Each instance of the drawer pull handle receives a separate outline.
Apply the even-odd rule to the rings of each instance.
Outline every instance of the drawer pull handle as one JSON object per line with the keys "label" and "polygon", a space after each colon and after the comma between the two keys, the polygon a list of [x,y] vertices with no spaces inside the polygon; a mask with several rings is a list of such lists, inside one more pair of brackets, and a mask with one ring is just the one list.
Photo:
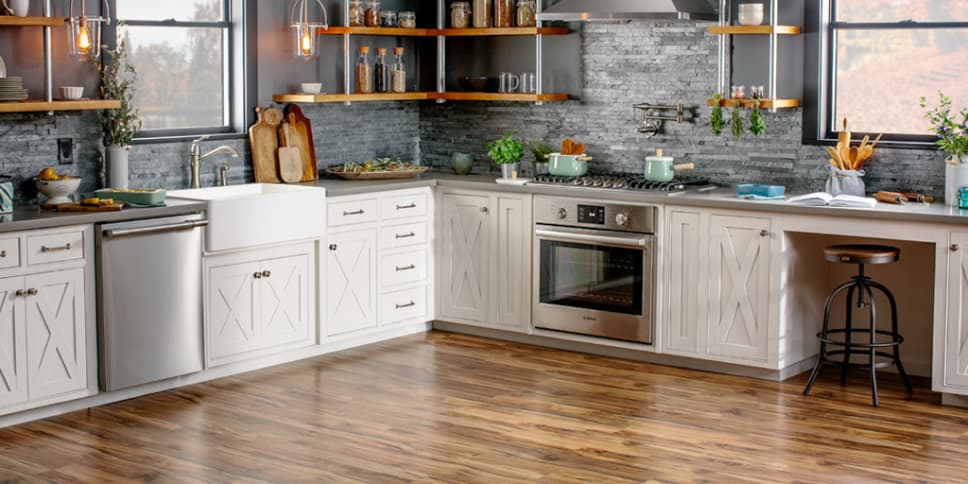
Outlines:
{"label": "drawer pull handle", "polygon": [[263,277],[263,273],[259,272],[255,272],[253,275],[254,278],[256,279],[260,279]]}
{"label": "drawer pull handle", "polygon": [[24,297],[26,294],[26,292],[22,289],[15,291],[15,296],[18,297]]}
{"label": "drawer pull handle", "polygon": [[402,309],[416,306],[416,304],[413,300],[408,303],[404,304],[397,304],[395,305],[396,309]]}
{"label": "drawer pull handle", "polygon": [[36,296],[39,292],[39,290],[35,288],[29,288],[27,291],[27,295],[30,296]]}
{"label": "drawer pull handle", "polygon": [[266,278],[270,278],[271,276],[271,271],[267,270],[264,270],[262,273],[262,277]]}
{"label": "drawer pull handle", "polygon": [[345,216],[364,215],[365,211],[361,209],[362,210],[350,211],[344,211],[343,214]]}
{"label": "drawer pull handle", "polygon": [[413,232],[409,232],[411,233],[403,234],[396,234],[396,239],[412,238],[416,236],[417,235]]}
{"label": "drawer pull handle", "polygon": [[63,246],[55,247],[41,246],[41,252],[46,253],[62,251],[68,251],[72,249],[72,243],[68,243]]}
{"label": "drawer pull handle", "polygon": [[417,206],[415,203],[411,203],[407,205],[396,205],[396,209],[399,210],[410,209],[417,208]]}
{"label": "drawer pull handle", "polygon": [[399,272],[414,270],[416,269],[416,265],[411,264],[411,265],[403,267],[396,267],[396,271]]}

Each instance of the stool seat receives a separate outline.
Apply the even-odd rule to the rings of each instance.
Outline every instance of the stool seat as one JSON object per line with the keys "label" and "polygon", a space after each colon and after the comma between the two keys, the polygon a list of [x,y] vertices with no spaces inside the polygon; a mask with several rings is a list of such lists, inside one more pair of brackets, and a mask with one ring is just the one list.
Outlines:
{"label": "stool seat", "polygon": [[894,247],[878,245],[869,245],[854,244],[850,245],[835,245],[824,248],[825,259],[830,262],[856,264],[888,264],[897,262],[900,257],[900,249]]}

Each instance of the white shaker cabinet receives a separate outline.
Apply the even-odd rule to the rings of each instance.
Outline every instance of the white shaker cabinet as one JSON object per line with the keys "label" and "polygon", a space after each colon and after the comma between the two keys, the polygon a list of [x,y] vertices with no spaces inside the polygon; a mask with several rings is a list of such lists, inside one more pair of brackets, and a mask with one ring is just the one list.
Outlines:
{"label": "white shaker cabinet", "polygon": [[0,408],[22,403],[28,400],[27,358],[25,330],[26,325],[25,314],[25,298],[19,295],[24,289],[23,278],[14,278],[0,279]]}
{"label": "white shaker cabinet", "polygon": [[708,305],[696,303],[704,300],[706,289],[702,282],[707,280],[705,272],[708,271],[708,265],[703,263],[704,259],[700,244],[706,235],[701,234],[700,212],[696,210],[682,209],[674,207],[666,211],[668,219],[666,244],[664,305],[665,309],[665,347],[667,352],[691,356],[699,354],[705,345],[705,321]]}
{"label": "white shaker cabinet", "polygon": [[361,229],[329,235],[325,252],[326,264],[325,291],[325,302],[326,336],[333,336],[373,328],[378,325],[377,312],[377,228]]}
{"label": "white shaker cabinet", "polygon": [[956,232],[950,234],[950,240],[947,272],[948,276],[947,293],[947,310],[944,343],[944,386],[954,386],[963,389],[968,388],[968,233],[960,233]]}
{"label": "white shaker cabinet", "polygon": [[532,196],[528,194],[498,193],[487,193],[459,190],[446,190],[439,194],[440,213],[438,231],[441,235],[439,250],[438,285],[439,319],[450,322],[528,333],[531,327]]}
{"label": "white shaker cabinet", "polygon": [[62,271],[31,275],[24,278],[26,308],[25,313],[27,344],[27,358],[29,371],[28,390],[31,399],[39,399],[84,389],[87,385],[87,354],[85,342],[85,325],[84,278],[83,269]]}

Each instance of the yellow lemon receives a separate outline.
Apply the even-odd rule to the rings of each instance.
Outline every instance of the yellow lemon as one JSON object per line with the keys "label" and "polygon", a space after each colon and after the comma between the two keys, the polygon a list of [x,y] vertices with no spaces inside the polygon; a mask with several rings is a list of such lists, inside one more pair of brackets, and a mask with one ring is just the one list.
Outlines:
{"label": "yellow lemon", "polygon": [[39,180],[49,181],[58,180],[59,176],[54,169],[50,167],[47,167],[42,170],[38,176]]}

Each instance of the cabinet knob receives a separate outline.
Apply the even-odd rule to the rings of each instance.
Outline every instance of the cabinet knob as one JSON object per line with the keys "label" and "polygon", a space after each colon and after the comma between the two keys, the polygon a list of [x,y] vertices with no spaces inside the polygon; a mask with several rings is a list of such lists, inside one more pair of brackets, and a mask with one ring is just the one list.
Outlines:
{"label": "cabinet knob", "polygon": [[39,292],[39,290],[35,288],[29,288],[27,291],[27,295],[30,296],[34,296],[38,294]]}
{"label": "cabinet knob", "polygon": [[329,250],[332,251],[336,251],[338,247],[336,244],[330,244],[329,246]]}
{"label": "cabinet knob", "polygon": [[7,254],[6,250],[2,250],[1,252],[0,250],[0,258],[6,258]]}
{"label": "cabinet knob", "polygon": [[960,248],[958,244],[953,244],[950,246],[950,250],[953,252],[955,252],[959,250]]}
{"label": "cabinet knob", "polygon": [[481,212],[486,214],[486,213],[490,212],[489,211],[488,207],[481,207]]}
{"label": "cabinet knob", "polygon": [[259,272],[255,272],[253,275],[254,278],[256,279],[260,279],[263,277],[263,273]]}
{"label": "cabinet knob", "polygon": [[765,229],[760,231],[760,236],[763,237],[767,237],[771,234],[770,233],[769,231]]}
{"label": "cabinet knob", "polygon": [[26,294],[26,292],[22,289],[15,291],[15,296],[18,297],[24,297]]}
{"label": "cabinet knob", "polygon": [[262,273],[262,277],[266,278],[270,278],[271,276],[271,271],[267,270],[264,270]]}

